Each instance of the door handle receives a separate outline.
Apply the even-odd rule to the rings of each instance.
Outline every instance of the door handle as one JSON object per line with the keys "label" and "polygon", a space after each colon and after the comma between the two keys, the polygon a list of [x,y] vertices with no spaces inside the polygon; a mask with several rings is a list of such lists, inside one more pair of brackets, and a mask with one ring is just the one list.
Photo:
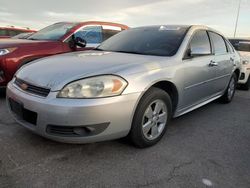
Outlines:
{"label": "door handle", "polygon": [[209,66],[211,67],[218,66],[218,63],[214,61],[210,61]]}

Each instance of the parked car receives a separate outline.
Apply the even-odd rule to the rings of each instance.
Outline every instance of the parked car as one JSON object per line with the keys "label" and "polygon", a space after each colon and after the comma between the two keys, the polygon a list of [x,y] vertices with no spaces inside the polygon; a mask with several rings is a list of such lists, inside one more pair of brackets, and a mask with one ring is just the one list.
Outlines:
{"label": "parked car", "polygon": [[15,36],[14,36],[10,38],[17,39],[26,39],[31,36],[31,35],[35,33],[36,32],[27,32],[25,33],[21,33]]}
{"label": "parked car", "polygon": [[238,82],[239,86],[239,88],[246,90],[249,90],[250,84],[250,39],[246,39],[242,38],[243,39],[229,39],[229,40],[236,50],[240,53],[242,61],[242,65],[240,77]]}
{"label": "parked car", "polygon": [[7,101],[9,108],[17,122],[32,131],[43,136],[57,141],[73,143],[87,143],[108,140],[128,136],[137,147],[147,147],[156,144],[164,134],[171,118],[180,116],[219,98],[223,103],[229,103],[233,98],[240,71],[240,56],[235,53],[228,40],[221,34],[214,30],[204,26],[177,26],[163,25],[134,28],[120,33],[110,38],[93,51],[77,52],[54,56],[42,59],[21,68],[9,84],[7,90]]}
{"label": "parked car", "polygon": [[3,38],[9,38],[17,35],[22,33],[31,32],[35,32],[35,30],[32,30],[28,28],[17,28],[13,26],[9,27],[0,27],[0,39]]}
{"label": "parked car", "polygon": [[[102,42],[112,36],[123,30],[128,29],[128,26],[120,24],[105,22],[100,22],[93,21],[89,22],[83,22],[79,23],[67,22],[62,22],[51,25],[37,32],[29,37],[25,40],[15,39],[0,39],[0,87],[5,87],[12,78],[16,71],[22,66],[34,60],[44,57],[52,55],[75,51],[82,50],[91,49],[97,46]],[[89,43],[85,47],[85,40]]]}

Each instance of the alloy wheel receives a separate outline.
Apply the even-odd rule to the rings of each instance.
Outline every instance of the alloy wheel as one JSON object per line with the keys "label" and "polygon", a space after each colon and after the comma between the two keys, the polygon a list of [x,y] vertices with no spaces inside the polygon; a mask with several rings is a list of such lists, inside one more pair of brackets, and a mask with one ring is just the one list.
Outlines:
{"label": "alloy wheel", "polygon": [[166,104],[161,100],[157,99],[158,100],[153,101],[147,108],[143,116],[142,125],[142,129],[144,137],[149,140],[153,140],[159,137],[164,129],[166,125],[168,116]]}

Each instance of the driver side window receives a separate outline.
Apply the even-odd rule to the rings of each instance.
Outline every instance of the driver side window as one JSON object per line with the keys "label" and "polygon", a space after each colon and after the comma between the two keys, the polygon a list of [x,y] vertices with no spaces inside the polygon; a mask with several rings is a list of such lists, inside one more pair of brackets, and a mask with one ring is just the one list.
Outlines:
{"label": "driver side window", "polygon": [[211,49],[209,39],[206,31],[205,30],[201,30],[201,31],[196,32],[193,37],[190,43],[190,48],[191,52],[197,50],[198,50],[204,53],[205,54],[211,54]]}
{"label": "driver side window", "polygon": [[102,27],[100,26],[89,26],[85,27],[81,29],[74,34],[76,36],[74,37],[79,37],[83,39],[88,43],[86,44],[100,44],[102,41]]}

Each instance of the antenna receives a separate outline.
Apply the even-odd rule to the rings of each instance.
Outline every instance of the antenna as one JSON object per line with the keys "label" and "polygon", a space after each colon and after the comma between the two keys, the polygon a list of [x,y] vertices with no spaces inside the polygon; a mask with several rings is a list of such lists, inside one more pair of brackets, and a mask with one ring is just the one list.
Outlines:
{"label": "antenna", "polygon": [[236,35],[238,24],[239,16],[241,5],[241,1],[243,0],[239,0],[239,4],[238,7],[236,20],[234,33],[234,37],[235,39]]}

